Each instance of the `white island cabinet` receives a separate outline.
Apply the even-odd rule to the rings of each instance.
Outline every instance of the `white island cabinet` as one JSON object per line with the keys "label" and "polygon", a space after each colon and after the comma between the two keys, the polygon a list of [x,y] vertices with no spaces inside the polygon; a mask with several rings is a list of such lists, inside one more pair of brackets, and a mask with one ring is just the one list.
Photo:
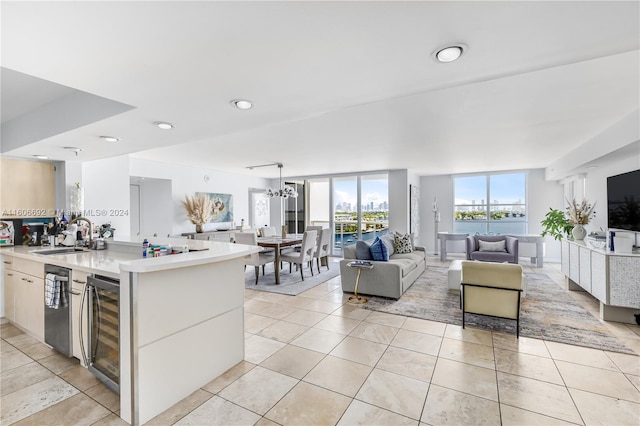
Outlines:
{"label": "white island cabinet", "polygon": [[121,264],[120,291],[120,329],[121,355],[120,374],[121,418],[132,424],[143,424],[226,371],[244,359],[244,321],[243,314],[244,292],[244,258],[250,246],[213,242],[211,250],[218,254],[203,252],[189,254],[190,259],[171,256],[178,261],[166,263],[160,258]]}
{"label": "white island cabinet", "polygon": [[120,280],[119,309],[120,418],[131,424],[143,424],[217,377],[244,359],[244,257],[260,250],[251,246],[218,242],[153,238],[153,243],[164,244],[188,245],[191,252],[155,258],[142,258],[142,238],[125,241],[109,242],[107,250],[68,254],[43,255],[40,248],[21,246],[1,248],[5,317],[40,340],[44,341],[44,264],[51,264],[71,269],[73,279],[71,301],[72,314],[73,354],[82,361],[79,342],[80,333],[87,339],[85,320],[81,332],[79,324],[79,298],[90,275],[98,275]]}

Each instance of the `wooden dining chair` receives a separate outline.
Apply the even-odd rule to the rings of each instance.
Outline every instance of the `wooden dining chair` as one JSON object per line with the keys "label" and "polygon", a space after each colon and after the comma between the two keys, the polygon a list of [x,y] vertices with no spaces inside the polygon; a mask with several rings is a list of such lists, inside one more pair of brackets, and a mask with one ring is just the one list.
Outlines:
{"label": "wooden dining chair", "polygon": [[300,269],[302,280],[304,280],[303,268],[304,264],[309,264],[312,276],[313,276],[313,272],[312,263],[314,250],[316,245],[317,231],[305,231],[302,241],[301,250],[300,252],[294,252],[283,254],[280,258],[281,262],[289,262],[289,273],[292,269],[291,265],[294,264],[298,265]]}

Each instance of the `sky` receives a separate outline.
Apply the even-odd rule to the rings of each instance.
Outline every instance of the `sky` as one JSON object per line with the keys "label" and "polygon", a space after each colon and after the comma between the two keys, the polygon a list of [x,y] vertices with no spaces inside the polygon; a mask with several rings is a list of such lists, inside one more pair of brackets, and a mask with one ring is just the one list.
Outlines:
{"label": "sky", "polygon": [[[509,174],[501,174],[491,175],[491,182],[490,195],[491,201],[496,200],[501,204],[506,204],[513,203],[519,200],[525,203],[526,195],[526,175],[523,173],[511,173]],[[480,204],[482,200],[486,200],[487,196],[486,187],[486,175],[479,176],[455,177],[455,204],[471,204],[472,200],[476,200],[476,204]]]}
{"label": "sky", "polygon": [[[386,178],[382,179],[368,179],[363,176],[362,183],[362,203],[365,204],[372,202],[376,205],[388,200],[388,181]],[[355,178],[352,180],[344,180],[334,179],[334,204],[345,202],[350,203],[355,207],[357,203],[357,183]]]}

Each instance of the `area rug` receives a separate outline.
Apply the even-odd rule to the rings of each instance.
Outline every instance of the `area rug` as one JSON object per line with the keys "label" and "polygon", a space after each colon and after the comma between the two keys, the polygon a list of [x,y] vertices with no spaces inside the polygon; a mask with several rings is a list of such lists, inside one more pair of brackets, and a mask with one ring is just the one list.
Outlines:
{"label": "area rug", "polygon": [[[520,336],[533,338],[617,352],[635,353],[615,336],[595,317],[570,296],[566,291],[544,274],[526,273],[527,292],[521,303]],[[459,293],[447,289],[447,268],[430,266],[416,281],[410,289],[397,301],[379,297],[371,297],[365,308],[372,310],[448,323],[462,326],[462,313],[459,303]],[[502,331],[515,334],[516,322],[511,320],[495,318],[472,314],[466,314],[466,326],[494,331]]]}
{"label": "area rug", "polygon": [[301,278],[300,272],[296,270],[294,265],[290,274],[288,263],[285,263],[280,273],[280,284],[276,285],[274,272],[273,263],[266,265],[264,276],[261,268],[258,284],[255,286],[255,273],[253,267],[247,266],[245,274],[245,288],[254,290],[270,292],[294,296],[325,282],[339,275],[339,259],[329,257],[329,269],[325,266],[320,267],[322,272],[318,273],[314,261],[314,274],[312,277],[308,267],[304,267],[304,282]]}

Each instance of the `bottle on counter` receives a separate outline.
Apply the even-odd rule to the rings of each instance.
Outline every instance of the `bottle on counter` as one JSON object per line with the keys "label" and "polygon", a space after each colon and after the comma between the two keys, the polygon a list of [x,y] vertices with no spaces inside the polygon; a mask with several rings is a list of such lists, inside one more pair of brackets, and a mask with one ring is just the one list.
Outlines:
{"label": "bottle on counter", "polygon": [[143,244],[143,258],[146,258],[147,256],[148,249],[149,247],[149,243],[147,239],[144,239]]}

